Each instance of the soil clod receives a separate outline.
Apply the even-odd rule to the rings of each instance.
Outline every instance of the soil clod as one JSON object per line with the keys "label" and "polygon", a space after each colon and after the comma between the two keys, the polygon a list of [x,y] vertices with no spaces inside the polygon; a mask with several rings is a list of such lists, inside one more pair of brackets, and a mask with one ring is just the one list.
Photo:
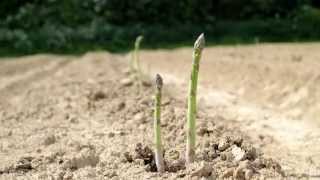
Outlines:
{"label": "soil clod", "polygon": [[106,94],[102,91],[98,91],[96,92],[95,92],[90,96],[93,101],[96,101],[101,100],[106,98]]}
{"label": "soil clod", "polygon": [[95,150],[90,148],[84,148],[80,153],[74,154],[70,157],[67,157],[65,162],[62,165],[64,169],[77,169],[89,166],[93,167],[94,166],[99,162],[99,156],[97,155]]}
{"label": "soil clod", "polygon": [[55,143],[56,141],[56,137],[52,134],[50,134],[44,137],[46,138],[44,139],[42,144],[46,146],[48,146]]}
{"label": "soil clod", "polygon": [[14,169],[15,171],[19,171],[26,172],[32,170],[32,168],[31,161],[35,158],[31,157],[23,157],[21,158],[20,158],[18,162],[14,165]]}
{"label": "soil clod", "polygon": [[143,160],[144,164],[145,165],[150,166],[147,169],[153,172],[156,172],[157,170],[154,157],[153,151],[148,146],[144,146],[144,148],[141,143],[137,143],[135,149],[135,157],[133,158]]}
{"label": "soil clod", "polygon": [[223,138],[219,141],[218,148],[219,151],[223,151],[230,147],[230,138],[228,137],[224,138]]}
{"label": "soil clod", "polygon": [[194,163],[190,165],[192,166],[188,167],[189,174],[191,175],[191,177],[197,176],[195,177],[209,177],[212,173],[213,169],[211,165],[210,164],[205,162],[200,162],[202,163]]}

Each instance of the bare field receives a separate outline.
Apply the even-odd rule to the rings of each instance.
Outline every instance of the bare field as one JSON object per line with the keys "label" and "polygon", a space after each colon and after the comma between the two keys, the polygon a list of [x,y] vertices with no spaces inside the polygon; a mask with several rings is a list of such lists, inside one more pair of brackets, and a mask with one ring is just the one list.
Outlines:
{"label": "bare field", "polygon": [[130,55],[117,55],[105,53],[89,53],[81,57],[44,55],[38,55],[0,61],[0,179],[198,179],[202,177],[206,179],[299,179],[320,178],[320,64],[320,44],[258,44],[260,45],[215,47],[205,49],[200,69],[199,107],[197,132],[198,136],[197,162],[192,167],[184,168],[183,161],[185,142],[185,126],[187,85],[191,66],[192,48],[172,50],[141,51],[141,57],[143,70],[147,79],[153,78],[157,72],[164,77],[165,89],[162,119],[167,173],[160,175],[154,172],[152,118],[152,105],[153,87],[147,85],[139,89],[137,84],[130,79],[131,75],[126,71]]}

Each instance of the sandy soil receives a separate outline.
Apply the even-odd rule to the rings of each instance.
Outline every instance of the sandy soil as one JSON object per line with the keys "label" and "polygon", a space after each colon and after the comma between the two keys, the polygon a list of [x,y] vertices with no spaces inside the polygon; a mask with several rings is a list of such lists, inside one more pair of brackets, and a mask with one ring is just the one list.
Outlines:
{"label": "sandy soil", "polygon": [[90,53],[81,57],[40,55],[0,61],[0,179],[202,179],[320,179],[320,121],[319,117],[320,99],[318,80],[320,76],[319,68],[319,44],[286,45],[267,45],[221,47],[207,48],[204,53],[200,71],[199,106],[197,132],[198,136],[197,162],[187,167],[184,167],[186,91],[190,68],[192,49],[188,48],[169,51],[142,51],[141,58],[146,80],[158,73],[162,75],[165,81],[162,120],[163,137],[167,172],[161,175],[155,172],[153,155],[152,106],[153,86],[149,82],[140,88],[132,79],[132,75],[126,71],[129,55],[114,55],[106,53]]}

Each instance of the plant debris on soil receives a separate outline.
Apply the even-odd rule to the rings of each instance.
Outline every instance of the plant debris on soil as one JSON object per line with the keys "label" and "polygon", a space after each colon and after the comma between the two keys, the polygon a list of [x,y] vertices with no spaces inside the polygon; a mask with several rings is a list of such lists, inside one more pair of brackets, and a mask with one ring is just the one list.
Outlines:
{"label": "plant debris on soil", "polygon": [[162,116],[162,129],[166,172],[162,174],[156,172],[153,150],[153,135],[152,96],[154,91],[153,86],[140,86],[126,70],[127,64],[119,60],[122,56],[114,56],[107,54],[97,54],[93,56],[89,54],[80,58],[73,58],[69,62],[47,70],[39,70],[42,76],[35,81],[33,77],[23,79],[26,86],[18,91],[16,86],[0,89],[0,93],[6,91],[6,96],[0,95],[0,160],[0,179],[55,179],[59,180],[76,179],[181,179],[237,179],[241,180],[254,179],[277,179],[286,178],[286,174],[282,169],[277,160],[265,156],[252,139],[239,129],[238,122],[230,120],[226,121],[217,113],[213,116],[208,116],[207,110],[199,110],[197,117],[197,146],[195,163],[185,168],[186,116],[186,102],[174,97],[168,92],[163,93]]}

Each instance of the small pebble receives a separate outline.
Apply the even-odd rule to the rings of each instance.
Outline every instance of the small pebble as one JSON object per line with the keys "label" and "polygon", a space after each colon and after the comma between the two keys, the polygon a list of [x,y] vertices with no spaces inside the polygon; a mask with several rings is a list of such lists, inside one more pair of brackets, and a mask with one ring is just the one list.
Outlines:
{"label": "small pebble", "polygon": [[253,175],[253,171],[251,169],[247,169],[245,172],[245,178],[246,180],[250,180],[251,179]]}
{"label": "small pebble", "polygon": [[133,82],[130,78],[124,78],[126,79],[122,79],[120,82],[121,85],[126,86],[130,86],[134,83]]}
{"label": "small pebble", "polygon": [[137,122],[141,123],[145,123],[146,121],[145,122],[146,118],[144,117],[144,113],[140,112],[140,113],[135,114],[133,118],[134,121]]}
{"label": "small pebble", "polygon": [[231,151],[235,161],[240,161],[245,159],[246,155],[245,151],[242,149],[234,145],[233,144],[232,149]]}

